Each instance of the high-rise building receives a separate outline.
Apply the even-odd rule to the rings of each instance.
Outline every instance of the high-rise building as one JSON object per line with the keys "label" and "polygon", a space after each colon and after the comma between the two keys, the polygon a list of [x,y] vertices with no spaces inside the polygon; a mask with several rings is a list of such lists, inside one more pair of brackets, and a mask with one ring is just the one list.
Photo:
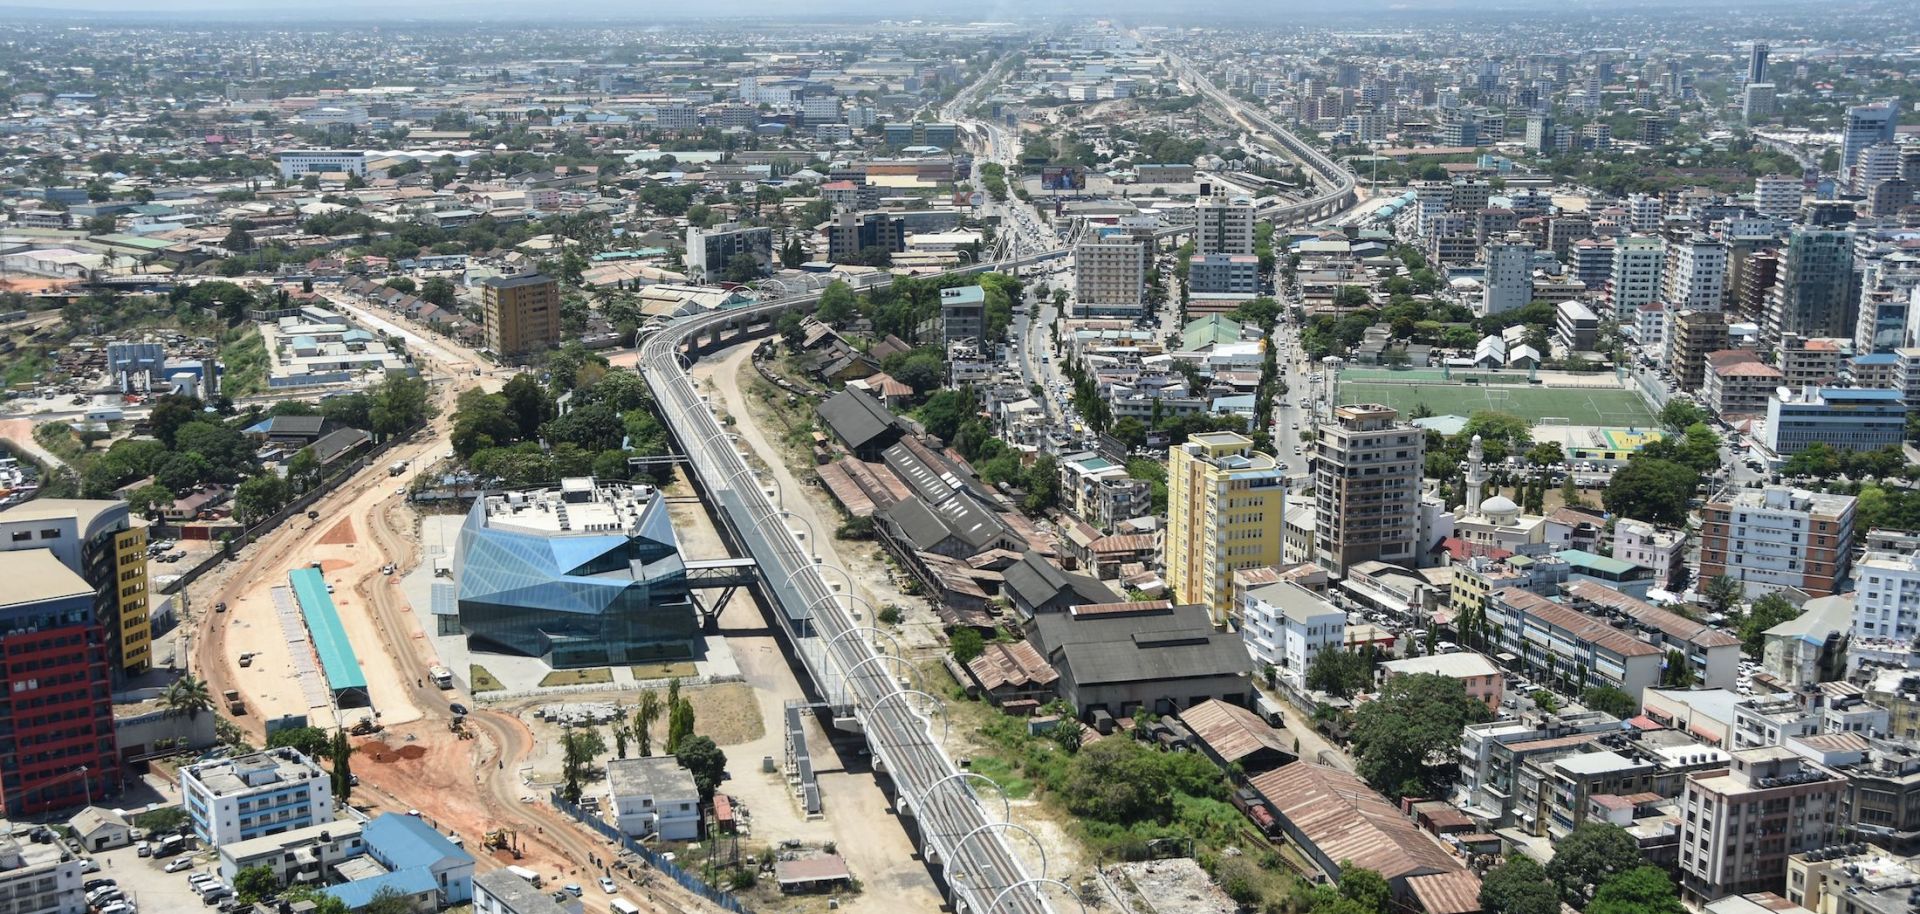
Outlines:
{"label": "high-rise building", "polygon": [[1860,302],[1855,323],[1855,349],[1858,354],[1885,353],[1920,343],[1920,255],[1898,251],[1881,251],[1866,260],[1862,269]]}
{"label": "high-rise building", "polygon": [[801,99],[801,113],[806,123],[810,125],[836,123],[841,120],[842,99],[835,93],[830,91],[809,93]]}
{"label": "high-rise building", "polygon": [[1763,82],[1767,79],[1769,47],[1767,43],[1760,41],[1753,41],[1749,48],[1747,78],[1748,84]]}
{"label": "high-rise building", "polygon": [[1755,211],[1763,215],[1789,220],[1798,213],[1802,202],[1804,183],[1800,177],[1787,175],[1768,175],[1755,178]]}
{"label": "high-rise building", "polygon": [[1794,228],[1789,238],[1762,323],[1762,341],[1776,347],[1785,336],[1852,338],[1857,309],[1854,297],[1860,287],[1852,274],[1854,233],[1843,229]]}
{"label": "high-rise building", "polygon": [[1126,238],[1112,238],[1106,240],[1081,242],[1074,247],[1075,313],[1082,316],[1100,315],[1137,316],[1145,311],[1145,280],[1148,257],[1146,246],[1138,241]]}
{"label": "high-rise building", "polygon": [[1284,500],[1286,468],[1272,456],[1254,451],[1251,439],[1231,431],[1196,434],[1172,450],[1168,472],[1168,526],[1164,549],[1168,584],[1176,603],[1208,605],[1216,621],[1224,619],[1234,606],[1230,577],[1235,570],[1276,565],[1282,561]]}
{"label": "high-rise building", "polygon": [[112,715],[109,634],[95,613],[96,589],[49,547],[0,551],[0,576],[9,582],[0,604],[0,717],[7,729],[0,743],[0,814],[16,819],[74,806],[118,792],[121,776]]}
{"label": "high-rise building", "polygon": [[1525,147],[1530,151],[1546,154],[1551,154],[1559,151],[1555,145],[1555,123],[1553,117],[1547,114],[1535,114],[1528,116],[1525,139]]}
{"label": "high-rise building", "polygon": [[1683,240],[1668,242],[1662,299],[1676,309],[1707,312],[1723,310],[1728,251],[1725,244],[1696,233]]}
{"label": "high-rise building", "polygon": [[1782,745],[1733,750],[1728,768],[1688,773],[1681,802],[1679,867],[1683,892],[1690,902],[1703,903],[1734,895],[1785,890],[1788,856],[1833,843],[1845,818],[1841,809],[1848,779]]}
{"label": "high-rise building", "polygon": [[49,549],[67,569],[82,577],[94,591],[94,619],[105,629],[112,673],[116,684],[128,675],[146,672],[151,662],[146,526],[132,516],[126,503],[118,500],[61,499],[39,498],[0,512],[0,551]]}
{"label": "high-rise building", "polygon": [[1664,243],[1659,237],[1647,235],[1633,235],[1615,239],[1612,251],[1613,256],[1610,282],[1613,310],[1617,321],[1632,322],[1640,307],[1660,299],[1666,251]]}
{"label": "high-rise building", "polygon": [[1726,575],[1742,583],[1750,596],[1792,587],[1818,597],[1831,594],[1847,579],[1852,553],[1856,499],[1852,497],[1770,485],[1762,490],[1738,489],[1728,500],[1709,502],[1702,510],[1700,581]]}
{"label": "high-rise building", "polygon": [[1671,375],[1678,390],[1699,391],[1704,385],[1705,367],[1707,354],[1728,348],[1729,330],[1723,314],[1719,312],[1701,312],[1683,311],[1672,314],[1668,348]]}
{"label": "high-rise building", "polygon": [[1424,434],[1412,425],[1400,422],[1397,410],[1375,404],[1335,405],[1328,421],[1320,423],[1314,449],[1316,472],[1316,518],[1315,549],[1319,563],[1335,574],[1343,575],[1352,564],[1373,560],[1414,567],[1419,549],[1420,486],[1424,469]]}
{"label": "high-rise building", "polygon": [[1664,213],[1664,204],[1661,197],[1654,195],[1635,193],[1628,196],[1626,203],[1630,227],[1636,233],[1650,233],[1658,230]]}
{"label": "high-rise building", "polygon": [[772,273],[772,228],[762,226],[744,226],[737,223],[727,223],[711,228],[689,225],[686,234],[686,267],[689,281],[696,283],[714,282],[729,275],[733,259],[741,255],[752,257],[757,263],[755,278]]}
{"label": "high-rise building", "polygon": [[1912,542],[1877,543],[1870,533],[1868,546],[1853,573],[1856,590],[1854,598],[1853,637],[1859,641],[1877,639],[1907,645],[1920,636],[1920,549],[1912,548]]}
{"label": "high-rise building", "polygon": [[1773,83],[1749,83],[1742,89],[1742,120],[1748,124],[1761,123],[1773,117],[1777,112],[1777,101],[1776,88]]}
{"label": "high-rise building", "polygon": [[1194,236],[1197,254],[1254,254],[1255,224],[1255,211],[1252,199],[1244,196],[1226,197],[1203,198],[1195,204],[1196,223]]}
{"label": "high-rise building", "polygon": [[482,297],[485,337],[488,348],[498,357],[510,359],[540,352],[558,346],[561,339],[561,310],[557,279],[535,272],[509,276],[492,277],[482,282]]}
{"label": "high-rise building", "polygon": [[860,213],[842,210],[828,227],[829,259],[835,262],[845,262],[861,255],[869,249],[884,250],[888,255],[904,252],[906,248],[905,219],[884,212]]}
{"label": "high-rise building", "polygon": [[1857,161],[1853,162],[1850,186],[1855,193],[1864,194],[1874,185],[1882,181],[1900,178],[1902,166],[1902,148],[1891,143],[1877,143],[1862,148],[1858,153]]}
{"label": "high-rise building", "polygon": [[1849,178],[1849,172],[1859,161],[1861,150],[1880,143],[1892,143],[1896,141],[1897,107],[1891,100],[1847,107],[1842,129],[1840,156],[1841,179]]}
{"label": "high-rise building", "polygon": [[964,340],[985,341],[986,319],[985,289],[977,285],[952,287],[940,291],[942,339],[945,344],[949,345]]}
{"label": "high-rise building", "polygon": [[1481,315],[1495,315],[1519,309],[1531,303],[1533,295],[1533,262],[1534,246],[1530,243],[1511,236],[1507,240],[1486,244],[1486,267]]}

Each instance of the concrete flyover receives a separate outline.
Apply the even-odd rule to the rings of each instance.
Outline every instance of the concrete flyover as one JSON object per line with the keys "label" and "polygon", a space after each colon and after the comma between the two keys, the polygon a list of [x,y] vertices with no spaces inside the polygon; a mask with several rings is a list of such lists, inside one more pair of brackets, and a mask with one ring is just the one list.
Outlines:
{"label": "concrete flyover", "polygon": [[[645,332],[638,361],[668,428],[688,456],[689,473],[717,514],[723,534],[755,560],[761,572],[758,584],[776,622],[811,678],[814,693],[830,703],[837,727],[865,734],[875,765],[895,793],[895,807],[920,843],[922,856],[942,884],[955,911],[967,914],[1051,914],[1059,883],[1041,867],[1033,872],[1013,849],[999,823],[946,752],[932,721],[910,698],[920,692],[898,684],[875,643],[857,633],[863,626],[847,596],[831,587],[807,547],[781,519],[779,507],[758,482],[689,378],[684,365],[701,353],[770,332],[780,313],[816,305],[818,292],[769,300],[735,309],[683,317]],[[941,275],[1015,270],[1062,254],[1052,251],[1024,258],[973,265]]]}
{"label": "concrete flyover", "polygon": [[1249,127],[1251,131],[1277,146],[1313,172],[1326,190],[1307,200],[1265,207],[1258,214],[1279,226],[1324,219],[1349,207],[1355,202],[1358,178],[1323,152],[1267,118],[1264,113],[1223,92],[1195,68],[1174,54],[1167,53],[1168,63],[1185,83]]}

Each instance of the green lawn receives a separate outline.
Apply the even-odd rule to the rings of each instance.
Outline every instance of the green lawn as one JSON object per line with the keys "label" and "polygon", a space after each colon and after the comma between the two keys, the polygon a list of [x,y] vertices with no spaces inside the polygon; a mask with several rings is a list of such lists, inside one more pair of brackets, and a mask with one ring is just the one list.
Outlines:
{"label": "green lawn", "polygon": [[589,668],[587,669],[561,670],[553,671],[541,680],[540,686],[545,687],[612,683],[613,676],[611,668]]}
{"label": "green lawn", "polygon": [[661,662],[649,664],[631,666],[630,670],[636,682],[642,682],[678,678],[689,678],[698,674],[695,665],[690,662]]}
{"label": "green lawn", "polygon": [[479,665],[470,665],[469,672],[469,679],[472,692],[476,694],[495,691],[504,691],[504,686],[487,669]]}
{"label": "green lawn", "polygon": [[1649,427],[1655,420],[1644,399],[1635,391],[1615,389],[1579,389],[1518,386],[1486,386],[1444,382],[1421,384],[1406,384],[1343,380],[1339,387],[1340,403],[1380,403],[1394,408],[1406,415],[1422,404],[1435,415],[1468,415],[1481,410],[1498,410],[1535,422],[1544,417],[1564,417],[1571,425],[1618,427]]}
{"label": "green lawn", "polygon": [[221,392],[233,398],[257,394],[265,389],[268,363],[264,340],[257,327],[250,323],[231,333],[220,349],[219,358],[222,365]]}

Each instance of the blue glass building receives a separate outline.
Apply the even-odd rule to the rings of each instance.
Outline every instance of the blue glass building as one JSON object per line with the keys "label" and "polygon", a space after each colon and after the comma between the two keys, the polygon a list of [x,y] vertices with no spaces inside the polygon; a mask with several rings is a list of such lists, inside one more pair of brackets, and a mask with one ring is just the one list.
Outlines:
{"label": "blue glass building", "polygon": [[627,485],[599,486],[590,479],[567,479],[556,489],[496,493],[477,499],[459,533],[455,556],[460,624],[473,650],[540,657],[556,669],[691,658],[700,644],[700,623],[664,501],[650,487]]}

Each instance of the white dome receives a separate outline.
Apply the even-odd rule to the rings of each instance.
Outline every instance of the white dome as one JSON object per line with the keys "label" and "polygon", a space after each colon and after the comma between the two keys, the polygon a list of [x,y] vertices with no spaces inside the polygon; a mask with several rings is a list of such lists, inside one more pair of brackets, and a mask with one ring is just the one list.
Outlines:
{"label": "white dome", "polygon": [[1520,509],[1515,502],[1503,495],[1495,495],[1483,501],[1480,507],[1480,513],[1490,517],[1498,515],[1519,513]]}

